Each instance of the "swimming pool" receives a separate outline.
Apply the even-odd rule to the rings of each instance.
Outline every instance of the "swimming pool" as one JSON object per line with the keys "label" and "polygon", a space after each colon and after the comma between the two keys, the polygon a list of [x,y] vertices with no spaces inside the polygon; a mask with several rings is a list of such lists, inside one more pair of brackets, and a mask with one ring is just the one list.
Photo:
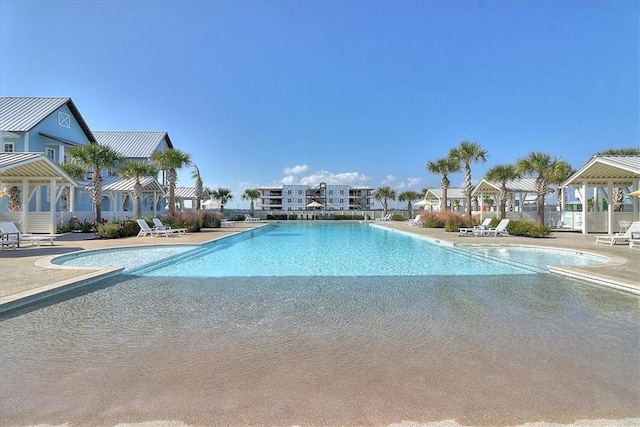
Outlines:
{"label": "swimming pool", "polygon": [[[461,425],[510,425],[542,421],[567,423],[571,420],[640,418],[637,406],[640,395],[640,313],[637,296],[546,273],[537,268],[518,268],[520,252],[510,261],[496,249],[459,250],[414,237],[406,243],[400,233],[367,230],[359,239],[354,234],[359,228],[340,228],[346,244],[312,253],[296,229],[276,225],[201,248],[190,248],[129,269],[129,274],[108,278],[98,286],[88,287],[0,316],[0,394],[2,426],[43,424],[102,425],[162,420],[199,425],[382,425],[405,421],[426,422],[456,419]],[[426,261],[431,246],[443,251],[437,263],[465,264],[464,272],[486,262],[483,274],[409,274],[390,265],[379,275],[337,275],[327,266],[328,275],[190,276],[210,256],[220,257],[255,269],[263,262],[257,253],[287,246],[276,263],[286,265],[285,258],[321,257],[337,251],[341,258],[362,251],[362,258],[354,256],[344,265],[357,274],[361,263],[378,258],[363,247],[370,243],[388,265],[414,251],[424,255],[411,263],[426,263],[428,273],[440,267]],[[540,265],[567,255],[553,250]],[[315,236],[315,245],[325,247],[321,236]],[[231,274],[214,263],[213,271]],[[165,268],[170,274],[153,276]],[[294,249],[283,244],[290,239]]]}
{"label": "swimming pool", "polygon": [[547,272],[547,265],[589,265],[607,262],[607,258],[567,251],[512,247],[492,248],[457,248],[436,243],[432,240],[417,237],[364,223],[276,223],[198,247],[189,246],[133,248],[66,255],[53,260],[55,264],[94,267],[125,267],[125,273],[150,276],[196,277],[349,276],[487,275],[514,275]]}

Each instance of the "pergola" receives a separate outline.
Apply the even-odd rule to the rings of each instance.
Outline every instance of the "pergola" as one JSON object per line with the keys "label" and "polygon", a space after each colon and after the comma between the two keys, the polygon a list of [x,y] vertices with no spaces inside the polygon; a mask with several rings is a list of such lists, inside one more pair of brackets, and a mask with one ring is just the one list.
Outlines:
{"label": "pergola", "polygon": [[[55,234],[57,226],[56,216],[57,212],[57,203],[66,187],[78,187],[77,182],[42,153],[0,153],[0,188],[16,186],[21,188],[21,210],[17,212],[8,212],[6,201],[2,201],[3,208],[0,214],[1,219],[21,223],[21,231],[27,232]],[[42,210],[43,204],[41,187],[47,187],[49,211]],[[73,191],[69,191],[69,208],[73,209]],[[29,207],[33,199],[34,210],[30,212]]]}
{"label": "pergola", "polygon": [[442,188],[430,188],[426,191],[424,199],[429,201],[436,200],[439,202],[433,206],[438,206],[439,211],[444,211],[443,206],[448,205],[447,201],[457,200],[463,200],[462,207],[466,207],[465,205],[466,201],[466,197],[464,193],[464,189],[460,188],[447,188],[447,200],[443,205],[443,193]]}
{"label": "pergola", "polygon": [[[510,203],[515,209],[517,199],[519,203],[519,208],[521,209],[528,194],[532,194],[536,195],[537,193],[535,188],[536,178],[523,178],[506,182],[507,196],[507,203]],[[473,188],[472,196],[478,196],[481,201],[487,196],[494,197],[499,204],[499,200],[502,184],[498,182],[494,182],[483,179]]]}
{"label": "pergola", "polygon": [[[593,196],[596,201],[599,197],[603,197],[607,204],[606,218],[607,224],[607,233],[614,233],[612,192],[614,188],[621,188],[628,193],[638,190],[640,179],[640,156],[595,156],[564,182],[560,187],[574,187],[578,198],[582,204],[582,233],[587,235],[588,229],[587,223],[589,219],[587,212],[588,207],[587,201],[589,197],[588,190],[593,188]],[[632,202],[632,210],[634,222],[639,219],[639,209],[637,199]]]}

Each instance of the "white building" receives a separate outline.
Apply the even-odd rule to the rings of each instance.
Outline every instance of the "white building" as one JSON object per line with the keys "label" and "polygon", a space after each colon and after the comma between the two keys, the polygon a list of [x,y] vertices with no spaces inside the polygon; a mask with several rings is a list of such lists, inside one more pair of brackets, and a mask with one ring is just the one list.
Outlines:
{"label": "white building", "polygon": [[315,187],[304,185],[289,185],[258,187],[257,189],[261,194],[257,204],[259,209],[266,210],[298,211],[321,207],[328,210],[371,210],[373,205],[373,188],[365,187],[352,187],[348,185],[334,185],[322,183]]}

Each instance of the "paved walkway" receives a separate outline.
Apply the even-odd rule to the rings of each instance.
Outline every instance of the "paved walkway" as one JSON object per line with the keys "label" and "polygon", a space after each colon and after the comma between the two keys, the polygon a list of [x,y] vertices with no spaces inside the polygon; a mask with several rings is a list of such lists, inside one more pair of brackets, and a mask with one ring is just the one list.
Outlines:
{"label": "paved walkway", "polygon": [[[0,249],[0,311],[4,311],[29,298],[39,295],[44,295],[110,274],[117,274],[122,269],[91,269],[72,267],[55,266],[48,263],[53,256],[83,250],[154,244],[201,244],[263,225],[265,223],[249,222],[238,222],[235,227],[203,230],[202,232],[170,237],[134,237],[111,240],[94,239],[94,234],[70,233],[57,237],[54,247],[46,244],[39,247],[28,244],[14,251],[10,249]],[[534,246],[566,249],[610,257],[611,262],[603,265],[584,267],[554,267],[552,271],[575,276],[587,280],[597,282],[640,294],[640,249],[631,248],[624,244],[610,246],[602,244],[596,245],[594,236],[570,232],[555,232],[550,238],[538,239],[518,237],[461,237],[454,233],[449,233],[441,229],[413,227],[401,222],[376,222],[375,224],[401,231],[408,232],[456,245],[505,245]]]}

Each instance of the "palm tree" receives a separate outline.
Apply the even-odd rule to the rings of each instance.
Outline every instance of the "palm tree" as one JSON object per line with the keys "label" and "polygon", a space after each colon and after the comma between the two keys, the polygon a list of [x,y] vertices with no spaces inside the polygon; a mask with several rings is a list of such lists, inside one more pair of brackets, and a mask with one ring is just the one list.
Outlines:
{"label": "palm tree", "polygon": [[195,181],[195,187],[196,207],[196,211],[201,211],[201,201],[203,194],[203,182],[197,165],[193,164],[194,168],[192,172],[192,177]]}
{"label": "palm tree", "polygon": [[[636,148],[622,148],[620,149],[608,149],[601,152],[596,153],[595,155],[600,156],[640,156],[640,149]],[[619,211],[624,199],[624,193],[623,188],[619,187],[613,187],[611,197],[613,209],[616,211]]]}
{"label": "palm tree", "polygon": [[388,211],[388,200],[396,200],[396,192],[388,186],[386,186],[377,189],[374,193],[374,199],[377,201],[381,201],[383,206],[383,215],[386,216]]}
{"label": "palm tree", "polygon": [[107,146],[95,143],[91,143],[71,148],[67,154],[75,161],[84,167],[86,171],[92,169],[92,184],[89,190],[91,195],[92,203],[94,205],[96,213],[96,223],[100,223],[102,219],[101,212],[101,205],[103,196],[102,191],[102,179],[101,172],[103,168],[110,168],[117,167],[122,160],[122,156],[114,150]]}
{"label": "palm tree", "polygon": [[487,151],[480,146],[477,142],[462,141],[457,147],[452,148],[449,152],[449,157],[463,165],[464,165],[465,176],[464,185],[464,191],[466,198],[466,208],[467,218],[470,223],[472,219],[471,206],[472,178],[470,163],[485,162],[487,158]]}
{"label": "palm tree", "polygon": [[224,214],[224,205],[233,199],[230,188],[219,187],[218,189],[213,191],[210,193],[213,199],[220,201],[220,211],[223,216]]}
{"label": "palm tree", "polygon": [[254,202],[255,200],[260,198],[261,194],[259,190],[255,189],[246,189],[242,195],[241,194],[241,199],[244,200],[250,200],[250,213],[251,217],[254,217]]}
{"label": "palm tree", "polygon": [[443,203],[444,205],[444,210],[443,210],[441,205],[441,211],[447,211],[448,210],[447,201],[447,191],[450,184],[448,177],[449,173],[455,173],[460,171],[460,163],[448,157],[434,161],[428,161],[425,168],[431,173],[442,175],[441,183]]}
{"label": "palm tree", "polygon": [[134,187],[134,195],[136,206],[136,218],[142,218],[142,213],[141,199],[142,197],[142,187],[140,179],[144,177],[155,177],[158,173],[157,168],[152,164],[144,162],[130,160],[123,163],[120,168],[118,173],[122,178],[135,180]]}
{"label": "palm tree", "polygon": [[406,191],[399,194],[398,199],[400,201],[407,201],[407,204],[408,216],[410,219],[413,217],[412,210],[412,200],[416,200],[421,198],[421,196],[418,192],[412,191]]}
{"label": "palm tree", "polygon": [[175,215],[175,187],[177,180],[177,169],[180,169],[191,164],[190,154],[184,152],[178,149],[170,148],[169,149],[159,152],[154,153],[152,157],[154,161],[159,169],[166,172],[166,183],[168,187],[168,195],[169,215]]}
{"label": "palm tree", "polygon": [[[558,206],[562,206],[562,204],[565,200],[566,193],[563,188],[560,187],[560,184],[567,180],[570,176],[574,174],[575,172],[569,164],[563,162],[563,164],[558,165],[557,169],[555,170],[553,175],[550,179],[550,184],[556,184],[557,186],[556,194]],[[620,192],[623,197],[621,188]],[[621,199],[620,203],[623,201]]]}
{"label": "palm tree", "polygon": [[500,210],[500,219],[506,219],[506,209],[507,191],[506,182],[520,178],[521,176],[516,168],[514,164],[504,164],[502,165],[497,165],[489,169],[486,173],[485,178],[489,181],[500,183],[501,186],[499,198]]}
{"label": "palm tree", "polygon": [[535,186],[537,197],[537,212],[538,210],[537,221],[539,225],[544,225],[544,200],[549,191],[549,184],[553,182],[558,174],[558,169],[564,168],[567,163],[558,158],[552,158],[548,154],[540,152],[532,152],[526,157],[519,159],[516,163],[516,170],[522,175],[536,176]]}

